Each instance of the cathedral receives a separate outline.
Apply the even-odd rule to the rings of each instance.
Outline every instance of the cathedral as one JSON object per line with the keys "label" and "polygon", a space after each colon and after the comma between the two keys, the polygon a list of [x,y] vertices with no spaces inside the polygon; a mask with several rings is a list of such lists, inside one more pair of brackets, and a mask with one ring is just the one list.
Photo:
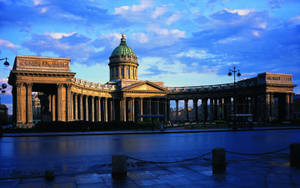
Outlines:
{"label": "cathedral", "polygon": [[[257,75],[256,77],[240,81],[236,83],[179,87],[168,87],[161,81],[138,80],[138,69],[139,65],[137,56],[127,44],[125,35],[123,34],[119,45],[114,49],[109,59],[110,80],[105,84],[87,81],[75,77],[75,73],[70,71],[70,59],[66,58],[32,56],[16,55],[13,68],[9,77],[9,83],[12,87],[13,103],[13,123],[15,127],[29,128],[34,125],[33,111],[34,101],[32,100],[33,92],[41,93],[40,107],[44,116],[43,121],[61,121],[65,122],[76,121],[105,122],[118,121],[145,121],[155,117],[165,121],[201,121],[230,120],[233,113],[244,114],[250,114],[256,122],[267,122],[275,120],[288,121],[292,119],[293,90],[295,86],[292,82],[292,75],[266,72]],[[184,101],[184,107],[181,114],[179,107],[179,101]],[[174,101],[174,107],[170,108],[170,101]],[[192,108],[188,106],[192,103]]]}

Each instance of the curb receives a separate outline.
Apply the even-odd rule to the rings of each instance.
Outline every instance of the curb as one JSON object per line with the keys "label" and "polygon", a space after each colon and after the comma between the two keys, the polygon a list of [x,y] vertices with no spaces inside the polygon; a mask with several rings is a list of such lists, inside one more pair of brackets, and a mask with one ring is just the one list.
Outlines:
{"label": "curb", "polygon": [[235,131],[231,129],[207,129],[189,130],[169,131],[168,130],[156,131],[144,131],[138,132],[140,131],[124,132],[119,131],[117,132],[73,132],[75,133],[69,132],[65,132],[41,133],[3,133],[2,137],[46,137],[67,136],[77,136],[98,135],[123,135],[144,134],[171,134],[192,133],[199,133],[220,132],[235,132],[256,131],[261,131],[282,130],[295,130],[300,129],[300,127],[291,127],[277,128],[273,127],[275,128],[262,128],[256,129],[258,128],[248,129],[245,128],[236,130]]}

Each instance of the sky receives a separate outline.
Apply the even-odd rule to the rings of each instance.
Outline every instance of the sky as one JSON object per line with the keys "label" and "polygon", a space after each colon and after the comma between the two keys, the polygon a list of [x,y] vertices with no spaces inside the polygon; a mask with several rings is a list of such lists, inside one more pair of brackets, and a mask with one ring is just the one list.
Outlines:
{"label": "sky", "polygon": [[[284,73],[293,74],[293,83],[300,85],[300,0],[294,0],[156,0],[66,0],[0,0],[0,58],[8,57],[11,67],[0,66],[0,82],[5,84],[16,55],[31,55],[57,57],[67,57],[71,59],[71,71],[75,72],[77,78],[103,83],[109,81],[108,61],[112,51],[120,44],[121,32],[126,35],[127,43],[134,51],[138,57],[139,66],[138,79],[164,81],[166,86],[187,86],[215,84],[232,82],[233,78],[227,75],[229,69],[235,66],[239,69],[242,75],[239,79],[254,77],[259,73],[266,72]],[[11,93],[9,87],[6,94],[2,96],[2,103],[7,104],[11,110]],[[294,91],[300,94],[300,88],[296,87]]]}

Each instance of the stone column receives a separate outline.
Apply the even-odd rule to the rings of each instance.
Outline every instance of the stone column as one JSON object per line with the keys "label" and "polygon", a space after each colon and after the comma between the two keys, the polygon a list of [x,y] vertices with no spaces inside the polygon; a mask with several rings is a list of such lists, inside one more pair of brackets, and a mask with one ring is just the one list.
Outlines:
{"label": "stone column", "polygon": [[112,105],[111,109],[112,121],[115,121],[116,119],[116,113],[115,104],[115,100],[116,99],[112,98]]}
{"label": "stone column", "polygon": [[210,120],[214,120],[214,109],[213,111],[214,105],[214,101],[211,97],[210,99]]}
{"label": "stone column", "polygon": [[76,120],[77,122],[78,118],[78,94],[74,94],[74,98],[75,102],[74,100],[75,109],[75,113],[74,120]]}
{"label": "stone column", "polygon": [[122,121],[126,122],[127,118],[126,120],[127,117],[126,116],[127,107],[126,109],[126,100],[127,100],[125,97],[121,99],[120,102],[121,103],[120,106],[120,116],[122,120]]}
{"label": "stone column", "polygon": [[176,105],[175,116],[175,120],[178,121],[179,120],[178,117],[179,119],[178,114],[179,107],[178,103],[178,99],[174,100],[176,101]]}
{"label": "stone column", "polygon": [[199,120],[198,115],[198,99],[193,99],[193,108],[195,117],[195,121],[198,121]]}
{"label": "stone column", "polygon": [[170,99],[169,101],[166,97],[165,102],[165,121],[169,121],[169,117],[170,105]]}
{"label": "stone column", "polygon": [[104,107],[104,121],[107,122],[108,122],[108,98],[104,98],[104,105],[103,103]]}
{"label": "stone column", "polygon": [[73,113],[73,99],[71,91],[71,84],[68,84],[66,88],[67,96],[66,102],[67,106],[67,121],[73,121],[72,115]]}
{"label": "stone column", "polygon": [[275,116],[274,103],[274,93],[270,93],[270,118],[268,118],[272,121],[273,120]]}
{"label": "stone column", "polygon": [[135,110],[136,112],[135,107],[135,98],[132,98],[132,121],[136,122],[134,121],[136,121],[135,116]]}
{"label": "stone column", "polygon": [[89,121],[95,122],[95,97],[93,96],[91,96],[91,120]]}
{"label": "stone column", "polygon": [[129,97],[127,103],[128,103],[126,107],[127,115],[127,121],[132,121],[132,99],[130,98]]}
{"label": "stone column", "polygon": [[225,112],[226,114],[225,110],[226,106],[225,108],[225,99],[223,98],[221,98],[220,101],[221,117],[220,119],[223,120],[227,119],[225,117]]}
{"label": "stone column", "polygon": [[56,121],[56,95],[54,94],[52,95],[51,96],[51,101],[52,109],[51,107],[52,112],[51,110],[52,116],[52,121]]}
{"label": "stone column", "polygon": [[230,119],[231,111],[231,102],[230,98],[231,99],[230,97],[226,97],[225,99],[224,97],[224,118],[225,120],[229,120]]}
{"label": "stone column", "polygon": [[218,113],[219,109],[218,106],[219,108],[218,103],[218,99],[216,98],[213,99],[214,103],[213,101],[214,104],[213,109],[214,114],[213,112],[213,118],[214,120],[218,120]]}
{"label": "stone column", "polygon": [[150,97],[148,100],[149,107],[148,105],[148,110],[149,110],[148,114],[152,114],[152,99]]}
{"label": "stone column", "polygon": [[294,118],[293,114],[294,116],[294,104],[293,106],[294,101],[293,98],[294,94],[292,93],[290,93],[290,120],[293,120]]}
{"label": "stone column", "polygon": [[207,98],[203,98],[202,100],[203,112],[203,119],[205,123],[208,119],[208,107],[207,103],[208,99]]}
{"label": "stone column", "polygon": [[96,121],[101,122],[101,98],[99,97],[97,97],[96,102]]}
{"label": "stone column", "polygon": [[290,115],[291,117],[290,112],[290,100],[291,102],[290,98],[290,94],[288,93],[286,94],[285,95],[285,105],[286,103],[285,112],[286,110],[285,117],[286,115],[285,119],[287,120],[290,120]]}
{"label": "stone column", "polygon": [[265,96],[265,100],[264,98],[265,102],[265,119],[263,120],[268,121],[270,121],[270,93],[266,93]]}
{"label": "stone column", "polygon": [[[140,115],[143,115],[143,98],[140,98],[139,103],[140,101]],[[143,117],[142,118],[141,116],[140,121],[143,121]]]}
{"label": "stone column", "polygon": [[89,121],[89,96],[86,95],[84,101],[85,99],[85,121]]}
{"label": "stone column", "polygon": [[27,104],[26,108],[27,113],[26,116],[27,114],[27,119],[26,123],[27,123],[29,127],[31,127],[33,123],[32,105],[32,85],[31,83],[27,83],[26,102],[27,100],[26,104]]}
{"label": "stone column", "polygon": [[113,104],[112,106],[113,101],[112,103],[113,99],[111,98],[109,98],[108,101],[108,107],[109,113],[108,118],[109,116],[108,120],[109,122],[113,121],[113,109],[112,108]]}
{"label": "stone column", "polygon": [[257,97],[255,96],[251,96],[251,112],[249,113],[251,113],[253,117],[253,121],[256,121],[257,119]]}
{"label": "stone column", "polygon": [[26,89],[24,83],[16,83],[15,89],[16,91],[16,100],[17,104],[16,109],[16,123],[17,127],[23,127],[23,126],[26,122]]}
{"label": "stone column", "polygon": [[66,107],[66,88],[64,84],[58,84],[57,93],[57,117],[58,121],[66,121],[66,110],[67,112]]}
{"label": "stone column", "polygon": [[159,109],[160,105],[160,99],[156,99],[155,102],[156,104],[155,109],[156,107],[155,112],[155,114],[160,114],[160,107]]}
{"label": "stone column", "polygon": [[80,111],[79,109],[80,113],[80,120],[83,121],[84,119],[84,112],[83,99],[83,95],[81,94],[79,95],[79,99],[80,107],[79,105]]}
{"label": "stone column", "polygon": [[185,113],[186,117],[186,121],[189,121],[189,117],[188,104],[188,99],[184,99],[185,111],[186,115]]}

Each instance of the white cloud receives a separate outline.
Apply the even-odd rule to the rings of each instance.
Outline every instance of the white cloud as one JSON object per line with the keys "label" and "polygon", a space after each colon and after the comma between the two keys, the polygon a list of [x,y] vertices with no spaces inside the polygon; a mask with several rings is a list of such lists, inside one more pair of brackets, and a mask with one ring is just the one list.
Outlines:
{"label": "white cloud", "polygon": [[40,13],[42,13],[42,14],[47,12],[48,10],[48,8],[47,7],[43,7],[42,9],[41,7]]}
{"label": "white cloud", "polygon": [[239,41],[243,39],[240,37],[229,37],[218,41],[217,42],[217,43],[224,44],[230,43],[235,41]]}
{"label": "white cloud", "polygon": [[0,39],[0,46],[1,46],[11,49],[17,49],[21,47],[17,45],[16,45],[11,42],[6,40]]}
{"label": "white cloud", "polygon": [[148,0],[142,0],[140,4],[138,5],[132,5],[131,7],[129,6],[122,6],[118,8],[115,8],[114,14],[126,15],[127,14],[131,12],[140,12],[146,9],[151,7],[152,6],[152,2]]}
{"label": "white cloud", "polygon": [[51,37],[55,39],[61,39],[63,37],[68,37],[76,33],[77,32],[66,33],[62,33],[52,32],[48,33],[48,32],[44,34],[51,36],[49,37]]}
{"label": "white cloud", "polygon": [[186,57],[200,59],[204,59],[213,58],[217,56],[209,53],[208,54],[206,50],[190,49],[190,50],[186,52],[182,52],[176,55],[176,57]]}
{"label": "white cloud", "polygon": [[223,10],[227,10],[226,11],[234,14],[235,13],[236,13],[241,16],[245,16],[252,12],[255,12],[255,9],[230,9],[226,8]]}
{"label": "white cloud", "polygon": [[258,28],[265,29],[266,29],[267,25],[267,22],[263,22],[258,24]]}
{"label": "white cloud", "polygon": [[[165,84],[165,86],[186,86],[205,85],[223,83],[227,83],[232,81],[231,78],[226,75],[217,75],[218,69],[220,68],[216,66],[213,68],[207,66],[197,67],[197,63],[191,64],[189,66],[179,61],[169,62],[167,59],[159,57],[145,57],[140,60],[142,65],[139,70],[139,79],[144,80],[152,80],[163,81]],[[157,67],[160,72],[154,73],[156,72],[151,72],[151,68]],[[196,71],[186,71],[191,69]],[[200,73],[195,70],[201,70]]]}
{"label": "white cloud", "polygon": [[161,28],[157,26],[153,26],[153,25],[148,27],[148,30],[153,32],[154,33],[160,35],[167,36],[170,38],[168,39],[173,38],[173,40],[179,38],[185,38],[186,36],[185,37],[185,32],[177,29],[173,29],[169,30],[165,28]]}
{"label": "white cloud", "polygon": [[134,40],[138,42],[144,44],[142,43],[146,43],[150,40],[149,39],[146,34],[142,33],[133,33],[132,36],[133,40]]}
{"label": "white cloud", "polygon": [[119,33],[111,33],[107,34],[101,34],[99,38],[100,40],[104,40],[108,42],[108,43],[111,48],[115,48],[118,44],[119,45],[121,37],[121,34]]}
{"label": "white cloud", "polygon": [[289,24],[296,25],[300,25],[300,15],[298,16],[296,16],[291,18],[287,21]]}
{"label": "white cloud", "polygon": [[260,37],[260,35],[259,31],[253,30],[252,33],[252,35],[256,37]]}
{"label": "white cloud", "polygon": [[78,63],[74,63],[73,65],[72,63],[71,69],[72,71],[77,73],[75,78],[79,78],[84,80],[102,83],[107,83],[105,82],[109,81],[109,68],[107,64],[108,63],[96,63],[89,66],[89,65],[82,64]]}
{"label": "white cloud", "polygon": [[176,13],[175,13],[169,17],[166,21],[167,26],[168,25],[172,25],[171,24],[176,21],[180,18],[180,14],[178,12]]}
{"label": "white cloud", "polygon": [[163,7],[157,7],[154,11],[152,15],[152,18],[156,19],[158,17],[162,15],[167,11],[167,7],[165,6],[161,6]]}
{"label": "white cloud", "polygon": [[37,6],[43,4],[43,1],[41,0],[33,0],[34,5]]}

